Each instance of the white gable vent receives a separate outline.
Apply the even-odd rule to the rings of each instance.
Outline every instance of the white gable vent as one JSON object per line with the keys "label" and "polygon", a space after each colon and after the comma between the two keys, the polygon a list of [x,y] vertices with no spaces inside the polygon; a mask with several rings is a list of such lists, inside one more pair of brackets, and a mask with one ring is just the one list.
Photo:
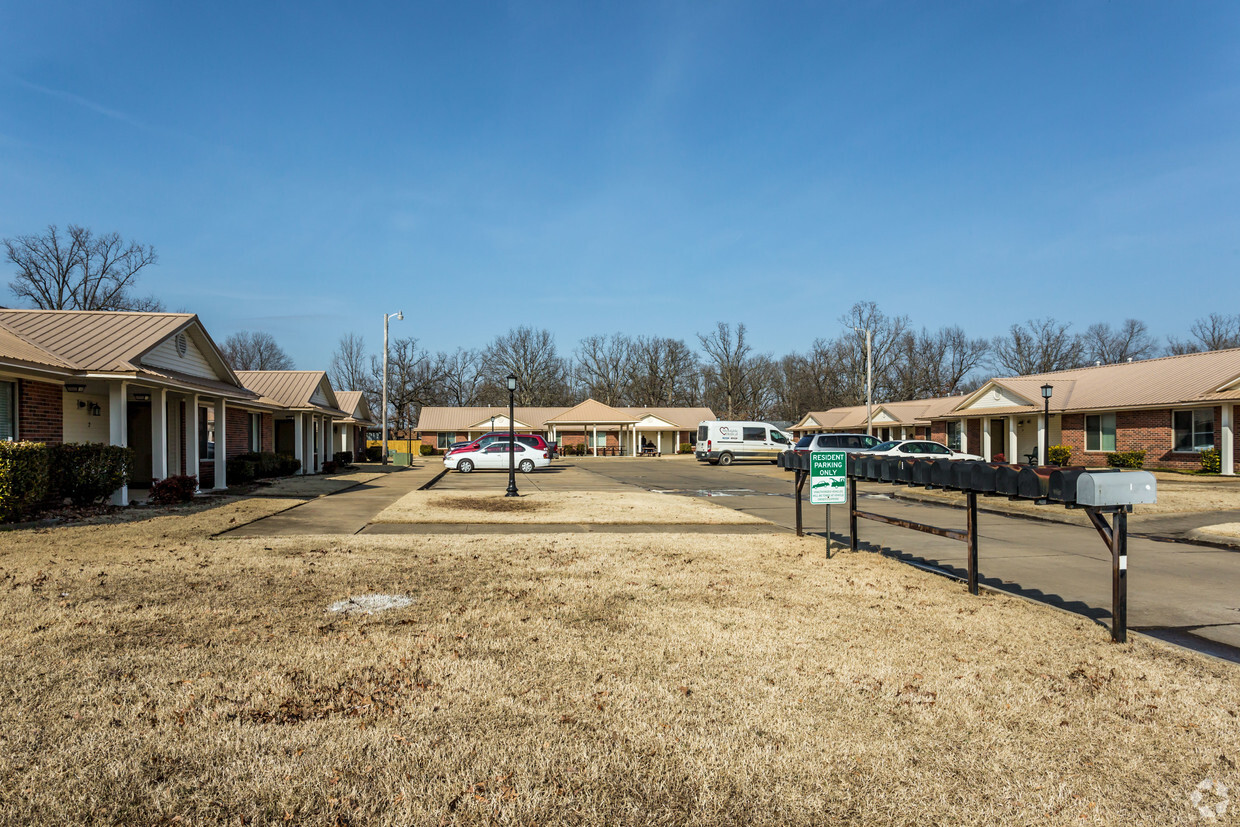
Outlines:
{"label": "white gable vent", "polygon": [[175,350],[180,357],[185,357],[188,350],[188,343],[186,335],[183,333],[177,333],[174,339]]}

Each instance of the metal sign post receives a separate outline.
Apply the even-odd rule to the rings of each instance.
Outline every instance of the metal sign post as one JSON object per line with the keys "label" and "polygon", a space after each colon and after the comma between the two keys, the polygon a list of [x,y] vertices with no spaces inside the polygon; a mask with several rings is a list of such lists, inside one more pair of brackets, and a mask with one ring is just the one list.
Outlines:
{"label": "metal sign post", "polygon": [[830,505],[847,503],[847,488],[846,455],[845,451],[813,451],[810,455],[810,471],[811,505],[822,504],[826,506],[826,553],[830,558],[831,546],[830,519]]}

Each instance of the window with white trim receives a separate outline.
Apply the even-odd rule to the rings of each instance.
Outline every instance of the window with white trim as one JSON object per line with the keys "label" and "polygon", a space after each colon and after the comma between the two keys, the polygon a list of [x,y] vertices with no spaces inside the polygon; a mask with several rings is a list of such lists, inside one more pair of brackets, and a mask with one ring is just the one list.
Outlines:
{"label": "window with white trim", "polygon": [[1101,451],[1112,452],[1116,451],[1116,415],[1112,413],[1085,415],[1085,451]]}
{"label": "window with white trim", "polygon": [[1177,452],[1196,452],[1214,449],[1214,408],[1209,408],[1173,411],[1173,425],[1174,435],[1173,450]]}
{"label": "window with white trim", "polygon": [[261,419],[262,415],[259,413],[249,413],[249,440],[250,452],[261,452]]}
{"label": "window with white trim", "polygon": [[447,449],[450,445],[454,440],[455,434],[448,432],[437,432],[437,449]]}
{"label": "window with white trim", "polygon": [[963,423],[958,420],[948,420],[946,424],[946,441],[949,448],[956,451],[962,450],[962,443]]}
{"label": "window with white trim", "polygon": [[0,441],[14,441],[16,437],[16,382],[0,381]]}

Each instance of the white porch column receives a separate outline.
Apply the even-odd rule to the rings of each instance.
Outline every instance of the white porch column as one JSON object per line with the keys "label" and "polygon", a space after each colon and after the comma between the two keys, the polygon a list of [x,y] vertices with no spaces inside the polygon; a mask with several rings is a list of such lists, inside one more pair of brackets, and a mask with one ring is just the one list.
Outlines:
{"label": "white porch column", "polygon": [[1049,423],[1048,418],[1044,415],[1039,415],[1038,420],[1038,451],[1037,464],[1041,465],[1045,463],[1047,459],[1047,448],[1049,444]]}
{"label": "white porch column", "polygon": [[638,442],[637,425],[633,424],[631,427],[631,455],[634,457],[638,456]]}
{"label": "white porch column", "polygon": [[1227,403],[1222,405],[1221,420],[1221,444],[1220,449],[1221,473],[1225,475],[1235,475],[1235,418],[1234,403]]}
{"label": "white porch column", "polygon": [[214,409],[215,419],[215,458],[214,462],[215,474],[214,489],[227,489],[227,475],[226,471],[227,451],[226,415],[226,401],[220,396],[216,401]]}
{"label": "white porch column", "polygon": [[1008,436],[1006,456],[1009,463],[1015,464],[1019,463],[1020,459],[1018,452],[1018,442],[1017,421],[1015,416],[1007,416],[1008,432]]}
{"label": "white porch column", "polygon": [[325,461],[332,459],[332,434],[334,426],[334,420],[330,417],[323,417],[323,434],[324,456]]}
{"label": "white porch column", "polygon": [[192,394],[187,397],[186,409],[186,466],[185,473],[193,476],[197,479],[201,473],[199,454],[199,403],[197,394]]}
{"label": "white porch column", "polygon": [[[127,383],[122,381],[109,385],[109,445],[127,447]],[[126,483],[112,493],[112,501],[114,505],[125,506],[129,505],[128,494],[128,487]]]}
{"label": "white porch column", "polygon": [[167,390],[162,388],[151,392],[151,416],[152,480],[164,480],[169,476],[168,446]]}
{"label": "white porch column", "polygon": [[961,426],[961,435],[960,448],[961,452],[967,453],[969,449],[968,444],[968,418],[960,420]]}
{"label": "white porch column", "polygon": [[984,460],[989,461],[993,454],[992,450],[991,421],[991,417],[985,417],[982,421],[982,454]]}
{"label": "white porch column", "polygon": [[294,430],[294,456],[300,463],[300,469],[297,473],[303,475],[307,473],[306,467],[307,463],[305,448],[305,438],[304,415],[299,412],[293,414]]}
{"label": "white porch column", "polygon": [[592,428],[593,437],[592,438],[593,454],[596,458],[598,456],[597,447],[597,425],[593,425]]}
{"label": "white porch column", "polygon": [[661,444],[662,431],[658,431],[656,439],[656,452],[661,455],[662,451]]}

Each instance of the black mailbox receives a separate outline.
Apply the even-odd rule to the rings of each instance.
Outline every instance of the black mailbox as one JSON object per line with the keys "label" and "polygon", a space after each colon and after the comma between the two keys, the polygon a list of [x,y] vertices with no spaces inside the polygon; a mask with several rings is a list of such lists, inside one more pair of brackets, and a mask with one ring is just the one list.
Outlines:
{"label": "black mailbox", "polygon": [[880,479],[879,472],[881,462],[880,458],[873,456],[868,456],[864,462],[864,476],[866,480],[877,481]]}
{"label": "black mailbox", "polygon": [[889,456],[883,458],[880,470],[880,479],[884,482],[897,482],[899,478],[899,465],[901,461],[900,457]]}
{"label": "black mailbox", "polygon": [[913,476],[916,460],[905,458],[900,461],[898,468],[897,478],[899,482],[909,484],[914,482]]}
{"label": "black mailbox", "polygon": [[964,491],[970,490],[971,486],[974,461],[957,460],[953,462],[951,476],[951,487]]}
{"label": "black mailbox", "polygon": [[1017,496],[1030,499],[1040,499],[1046,497],[1049,483],[1049,472],[1040,473],[1032,467],[1024,467],[1018,472],[1017,491]]}
{"label": "black mailbox", "polygon": [[952,483],[952,473],[953,461],[945,459],[940,459],[934,461],[931,471],[931,484],[940,487],[950,487]]}
{"label": "black mailbox", "polygon": [[1076,503],[1077,489],[1077,478],[1086,471],[1084,467],[1064,467],[1052,471],[1050,475],[1047,497],[1052,501],[1072,504]]}
{"label": "black mailbox", "polygon": [[914,461],[913,472],[913,481],[918,484],[925,485],[931,485],[931,478],[934,461],[927,459],[918,459]]}
{"label": "black mailbox", "polygon": [[978,462],[972,464],[972,477],[970,481],[970,488],[975,491],[989,494],[996,493],[999,467],[998,465]]}
{"label": "black mailbox", "polygon": [[1017,496],[1019,492],[1019,475],[1021,467],[1012,465],[1000,465],[997,470],[996,493],[1009,496]]}
{"label": "black mailbox", "polygon": [[859,463],[862,458],[858,454],[846,454],[846,472],[847,476],[854,478],[860,475],[859,470]]}

